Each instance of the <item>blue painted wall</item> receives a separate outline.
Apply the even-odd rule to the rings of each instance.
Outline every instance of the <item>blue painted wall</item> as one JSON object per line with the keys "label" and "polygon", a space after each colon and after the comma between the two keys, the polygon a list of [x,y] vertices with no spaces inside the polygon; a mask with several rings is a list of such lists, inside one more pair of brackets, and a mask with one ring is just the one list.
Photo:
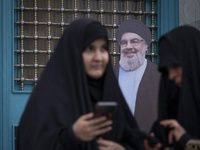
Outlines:
{"label": "blue painted wall", "polygon": [[[3,83],[2,85],[3,80],[3,76],[2,72],[3,68],[3,55],[2,48],[3,50],[2,42],[3,38],[2,40],[2,31],[3,27],[2,24],[3,26],[2,21],[2,17],[0,17],[0,149],[2,150],[3,134],[3,89],[2,91],[3,87]],[[0,16],[3,16],[3,10],[4,9],[0,8]],[[0,5],[1,7],[3,2],[1,1],[0,1]]]}
{"label": "blue painted wall", "polygon": [[[158,39],[164,34],[168,32],[174,28],[179,26],[179,0],[158,0],[158,17],[157,15],[158,25],[159,27],[157,31],[158,33]],[[159,57],[158,60],[159,62]]]}
{"label": "blue painted wall", "polygon": [[29,94],[18,93],[14,93],[13,90],[13,52],[14,54],[13,45],[14,40],[13,37],[14,24],[13,17],[13,11],[14,13],[13,6],[14,0],[0,0],[0,120],[1,118],[0,129],[1,134],[0,141],[0,150],[12,150],[14,149],[13,138],[13,127],[14,125],[18,125],[20,117],[22,113],[24,107],[29,96]]}
{"label": "blue painted wall", "polygon": [[[14,13],[14,0],[0,0],[0,150],[14,150],[13,136],[13,126],[18,125],[20,117],[26,104],[29,94],[27,93],[19,93],[13,92],[13,64],[14,44],[13,46],[14,41],[13,37],[14,33],[14,17],[13,19]],[[158,30],[158,37],[163,34],[167,32],[177,26],[179,22],[178,15],[178,0],[158,0],[158,5],[157,7],[158,13],[157,17],[159,29]]]}
{"label": "blue painted wall", "polygon": [[159,37],[167,32],[171,30],[179,25],[179,0],[157,0],[158,2],[158,25],[160,28],[158,29],[158,33]]}

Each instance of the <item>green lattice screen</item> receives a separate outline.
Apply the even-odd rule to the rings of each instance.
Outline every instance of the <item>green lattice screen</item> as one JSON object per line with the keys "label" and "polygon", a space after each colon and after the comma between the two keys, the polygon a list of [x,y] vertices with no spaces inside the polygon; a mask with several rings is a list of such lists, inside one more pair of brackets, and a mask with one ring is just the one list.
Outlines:
{"label": "green lattice screen", "polygon": [[152,33],[152,43],[146,55],[153,63],[157,60],[156,46],[156,32],[157,28],[155,19],[156,15],[156,0],[83,0],[23,0],[15,2],[15,25],[14,29],[15,33],[14,60],[14,89],[17,91],[31,91],[29,87],[34,87],[43,69],[50,58],[57,43],[65,28],[75,19],[83,17],[96,19],[106,26],[108,30],[110,46],[110,54],[112,58],[112,63],[114,64],[118,63],[120,53],[119,48],[116,42],[116,30],[123,20],[133,18],[140,20],[147,24]]}

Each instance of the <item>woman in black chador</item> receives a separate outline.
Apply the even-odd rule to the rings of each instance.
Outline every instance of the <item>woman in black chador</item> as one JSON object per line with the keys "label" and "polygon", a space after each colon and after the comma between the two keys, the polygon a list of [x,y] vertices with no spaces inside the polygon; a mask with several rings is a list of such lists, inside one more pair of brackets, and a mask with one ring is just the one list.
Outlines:
{"label": "woman in black chador", "polygon": [[[17,150],[67,150],[71,149],[76,150],[94,150],[98,149],[103,150],[107,148],[118,150],[131,149],[138,149],[139,143],[137,135],[133,134],[132,129],[138,129],[137,124],[132,116],[119,88],[117,81],[112,70],[111,62],[109,57],[108,46],[108,39],[106,29],[100,23],[90,19],[79,19],[70,24],[65,31],[54,52],[28,102],[20,122],[18,135]],[[106,117],[93,118],[94,106],[97,101],[116,101],[118,104],[118,109],[112,121],[106,119]]]}
{"label": "woman in black chador", "polygon": [[169,128],[159,130],[158,126],[155,125],[153,130],[156,134],[156,136],[162,139],[163,145],[171,146],[175,149],[185,149],[189,150],[196,149],[200,149],[200,31],[199,31],[193,27],[187,26],[181,26],[162,36],[159,42],[159,56],[160,60],[159,65],[159,69],[162,74],[162,78],[160,86],[159,105],[159,120],[165,120],[160,122],[161,125]]}

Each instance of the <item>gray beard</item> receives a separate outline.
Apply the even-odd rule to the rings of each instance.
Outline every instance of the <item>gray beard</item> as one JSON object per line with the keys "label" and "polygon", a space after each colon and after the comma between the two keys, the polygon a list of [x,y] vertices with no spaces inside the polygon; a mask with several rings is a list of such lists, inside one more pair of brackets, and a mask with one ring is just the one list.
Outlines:
{"label": "gray beard", "polygon": [[124,54],[122,54],[120,55],[120,59],[119,63],[122,68],[123,69],[127,71],[133,71],[137,69],[142,65],[143,65],[145,58],[145,56],[146,50],[142,50],[138,52],[137,52],[135,56],[130,58],[124,57]]}

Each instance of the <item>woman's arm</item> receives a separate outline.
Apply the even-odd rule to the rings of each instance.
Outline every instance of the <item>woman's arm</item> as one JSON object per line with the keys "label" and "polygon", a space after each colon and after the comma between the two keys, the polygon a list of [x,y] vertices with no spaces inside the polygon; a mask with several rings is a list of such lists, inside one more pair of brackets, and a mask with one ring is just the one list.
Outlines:
{"label": "woman's arm", "polygon": [[108,150],[106,149],[113,150],[125,150],[125,148],[121,145],[120,144],[109,140],[104,140],[106,139],[99,138],[97,141],[98,146],[98,150]]}
{"label": "woman's arm", "polygon": [[176,141],[182,148],[182,149],[189,150],[200,150],[200,141],[199,139],[195,139],[195,138],[186,133],[185,129],[175,120],[164,120],[159,123],[165,127],[170,127],[171,129],[169,133],[168,139],[172,144],[173,140],[173,137],[175,137]]}
{"label": "woman's arm", "polygon": [[91,141],[95,139],[96,137],[109,131],[113,128],[111,127],[112,121],[107,120],[106,117],[102,117],[96,118],[92,117],[95,115],[93,113],[89,113],[79,117],[76,121],[71,127],[67,127],[62,130],[61,133],[60,138],[61,142],[65,149],[78,149],[82,142]]}

